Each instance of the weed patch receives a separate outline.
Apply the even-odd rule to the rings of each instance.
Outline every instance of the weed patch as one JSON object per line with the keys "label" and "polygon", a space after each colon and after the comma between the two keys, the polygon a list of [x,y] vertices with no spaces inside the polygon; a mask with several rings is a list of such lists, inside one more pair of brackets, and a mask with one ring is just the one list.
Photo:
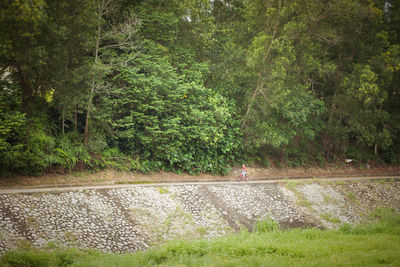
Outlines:
{"label": "weed patch", "polygon": [[370,222],[353,226],[347,224],[343,225],[340,229],[343,233],[360,235],[383,234],[387,234],[400,235],[400,215],[391,208],[383,208],[378,208],[367,216],[367,220]]}
{"label": "weed patch", "polygon": [[350,198],[350,201],[356,204],[359,204],[359,201],[356,197],[352,192],[350,192],[346,195],[349,200]]}
{"label": "weed patch", "polygon": [[158,190],[159,188],[159,193],[162,194],[166,194],[170,193],[169,189],[165,187],[159,187]]}
{"label": "weed patch", "polygon": [[312,210],[312,203],[300,192],[297,189],[298,182],[296,181],[288,181],[285,185],[286,188],[291,191],[296,195],[297,199],[297,204],[300,206],[305,207],[310,210]]}
{"label": "weed patch", "polygon": [[337,224],[341,222],[341,220],[339,218],[335,217],[328,213],[323,213],[325,214],[321,214],[320,217],[326,221],[332,223]]}
{"label": "weed patch", "polygon": [[274,220],[269,216],[268,215],[267,219],[257,221],[254,226],[254,232],[264,233],[267,232],[271,232],[279,230],[280,226],[279,227],[279,223]]}

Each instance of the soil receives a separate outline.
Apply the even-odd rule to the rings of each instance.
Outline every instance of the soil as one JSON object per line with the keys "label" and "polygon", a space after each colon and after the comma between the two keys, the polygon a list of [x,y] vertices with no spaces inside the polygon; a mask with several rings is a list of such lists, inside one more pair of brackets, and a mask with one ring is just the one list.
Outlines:
{"label": "soil", "polygon": [[[51,173],[38,176],[14,176],[3,178],[0,177],[0,188],[21,187],[40,187],[65,186],[96,185],[134,183],[159,182],[203,181],[216,180],[237,180],[240,172],[240,167],[236,167],[226,176],[206,174],[195,175],[158,172],[147,174],[128,172],[123,172],[111,169],[107,169],[99,172],[73,172],[69,174],[63,174]],[[349,164],[342,166],[333,165],[324,167],[319,167],[277,168],[273,167],[269,168],[251,167],[247,167],[250,178],[275,178],[279,177],[283,178],[296,177],[334,177],[365,176],[400,175],[400,166],[381,166],[371,167]]]}

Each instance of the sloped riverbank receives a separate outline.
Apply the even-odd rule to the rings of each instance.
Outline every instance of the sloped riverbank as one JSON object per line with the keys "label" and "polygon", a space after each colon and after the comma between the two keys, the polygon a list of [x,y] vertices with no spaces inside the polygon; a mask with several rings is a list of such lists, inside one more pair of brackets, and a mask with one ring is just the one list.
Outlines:
{"label": "sloped riverbank", "polygon": [[15,248],[21,240],[26,240],[36,247],[43,247],[49,244],[82,248],[91,248],[107,252],[130,252],[145,249],[174,238],[190,239],[203,238],[210,239],[246,228],[251,231],[255,222],[269,216],[285,228],[300,227],[336,228],[344,223],[356,223],[364,220],[370,212],[379,207],[389,207],[400,213],[400,181],[392,179],[371,181],[346,181],[332,182],[326,181],[300,182],[292,181],[276,183],[204,184],[198,185],[190,184],[155,186],[148,185],[103,189],[82,189],[60,192],[5,194],[0,195],[0,252]]}

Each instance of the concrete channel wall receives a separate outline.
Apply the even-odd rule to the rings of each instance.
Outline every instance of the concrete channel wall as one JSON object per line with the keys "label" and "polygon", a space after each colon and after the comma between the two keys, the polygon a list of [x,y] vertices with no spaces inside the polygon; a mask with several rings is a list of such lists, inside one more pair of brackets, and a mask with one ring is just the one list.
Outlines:
{"label": "concrete channel wall", "polygon": [[45,247],[49,245],[97,249],[106,252],[133,252],[177,238],[192,239],[203,238],[210,239],[244,229],[252,230],[255,222],[270,217],[279,222],[282,227],[308,227],[335,228],[344,223],[352,223],[362,221],[366,215],[378,207],[390,207],[400,213],[400,181],[388,180],[361,182],[353,181],[341,182],[300,182],[219,184],[193,184],[154,186],[130,186],[115,188],[77,190],[32,193],[0,194],[0,254],[16,247],[22,242],[28,242],[37,247]]}

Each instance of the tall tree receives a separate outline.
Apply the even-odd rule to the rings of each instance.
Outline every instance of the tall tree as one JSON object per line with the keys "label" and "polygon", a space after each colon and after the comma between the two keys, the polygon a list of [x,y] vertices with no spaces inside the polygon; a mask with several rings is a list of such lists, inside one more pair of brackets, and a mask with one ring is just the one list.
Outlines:
{"label": "tall tree", "polygon": [[[112,51],[119,50],[123,52],[129,50],[135,53],[132,49],[136,45],[135,40],[139,21],[135,15],[129,11],[125,13],[119,13],[121,10],[121,6],[119,2],[115,0],[98,0],[96,8],[97,11],[96,16],[97,16],[96,35],[93,46],[93,55],[91,67],[88,78],[91,83],[87,101],[84,132],[84,138],[83,143],[87,144],[89,140],[89,127],[91,115],[95,110],[93,99],[100,90],[105,87],[106,79],[112,64],[125,63],[123,62],[114,62],[110,58],[103,60],[102,57],[107,57]],[[121,19],[116,19],[117,15],[121,15]],[[105,64],[108,59],[109,64]]]}
{"label": "tall tree", "polygon": [[17,73],[17,81],[21,87],[22,103],[22,110],[30,115],[33,111],[32,104],[36,102],[31,100],[34,96],[38,96],[45,93],[46,86],[44,86],[45,80],[43,76],[45,71],[49,71],[48,60],[49,56],[48,51],[48,36],[46,36],[46,32],[48,24],[47,4],[44,0],[26,1],[13,1],[2,1],[0,4],[0,33],[1,37],[0,44],[0,62],[3,67],[9,67],[9,70]]}
{"label": "tall tree", "polygon": [[255,30],[251,33],[253,37],[248,50],[247,63],[252,69],[254,84],[249,88],[246,106],[242,120],[242,128],[244,129],[247,148],[256,153],[268,147],[280,150],[284,154],[284,148],[296,137],[311,139],[315,138],[322,124],[320,116],[324,110],[324,105],[312,91],[316,83],[311,81],[310,77],[316,70],[312,65],[320,61],[314,50],[314,43],[309,39],[313,39],[305,29],[309,25],[305,19],[305,14],[298,12],[300,1],[287,2],[279,1],[255,1],[248,4],[246,14],[248,22]]}

